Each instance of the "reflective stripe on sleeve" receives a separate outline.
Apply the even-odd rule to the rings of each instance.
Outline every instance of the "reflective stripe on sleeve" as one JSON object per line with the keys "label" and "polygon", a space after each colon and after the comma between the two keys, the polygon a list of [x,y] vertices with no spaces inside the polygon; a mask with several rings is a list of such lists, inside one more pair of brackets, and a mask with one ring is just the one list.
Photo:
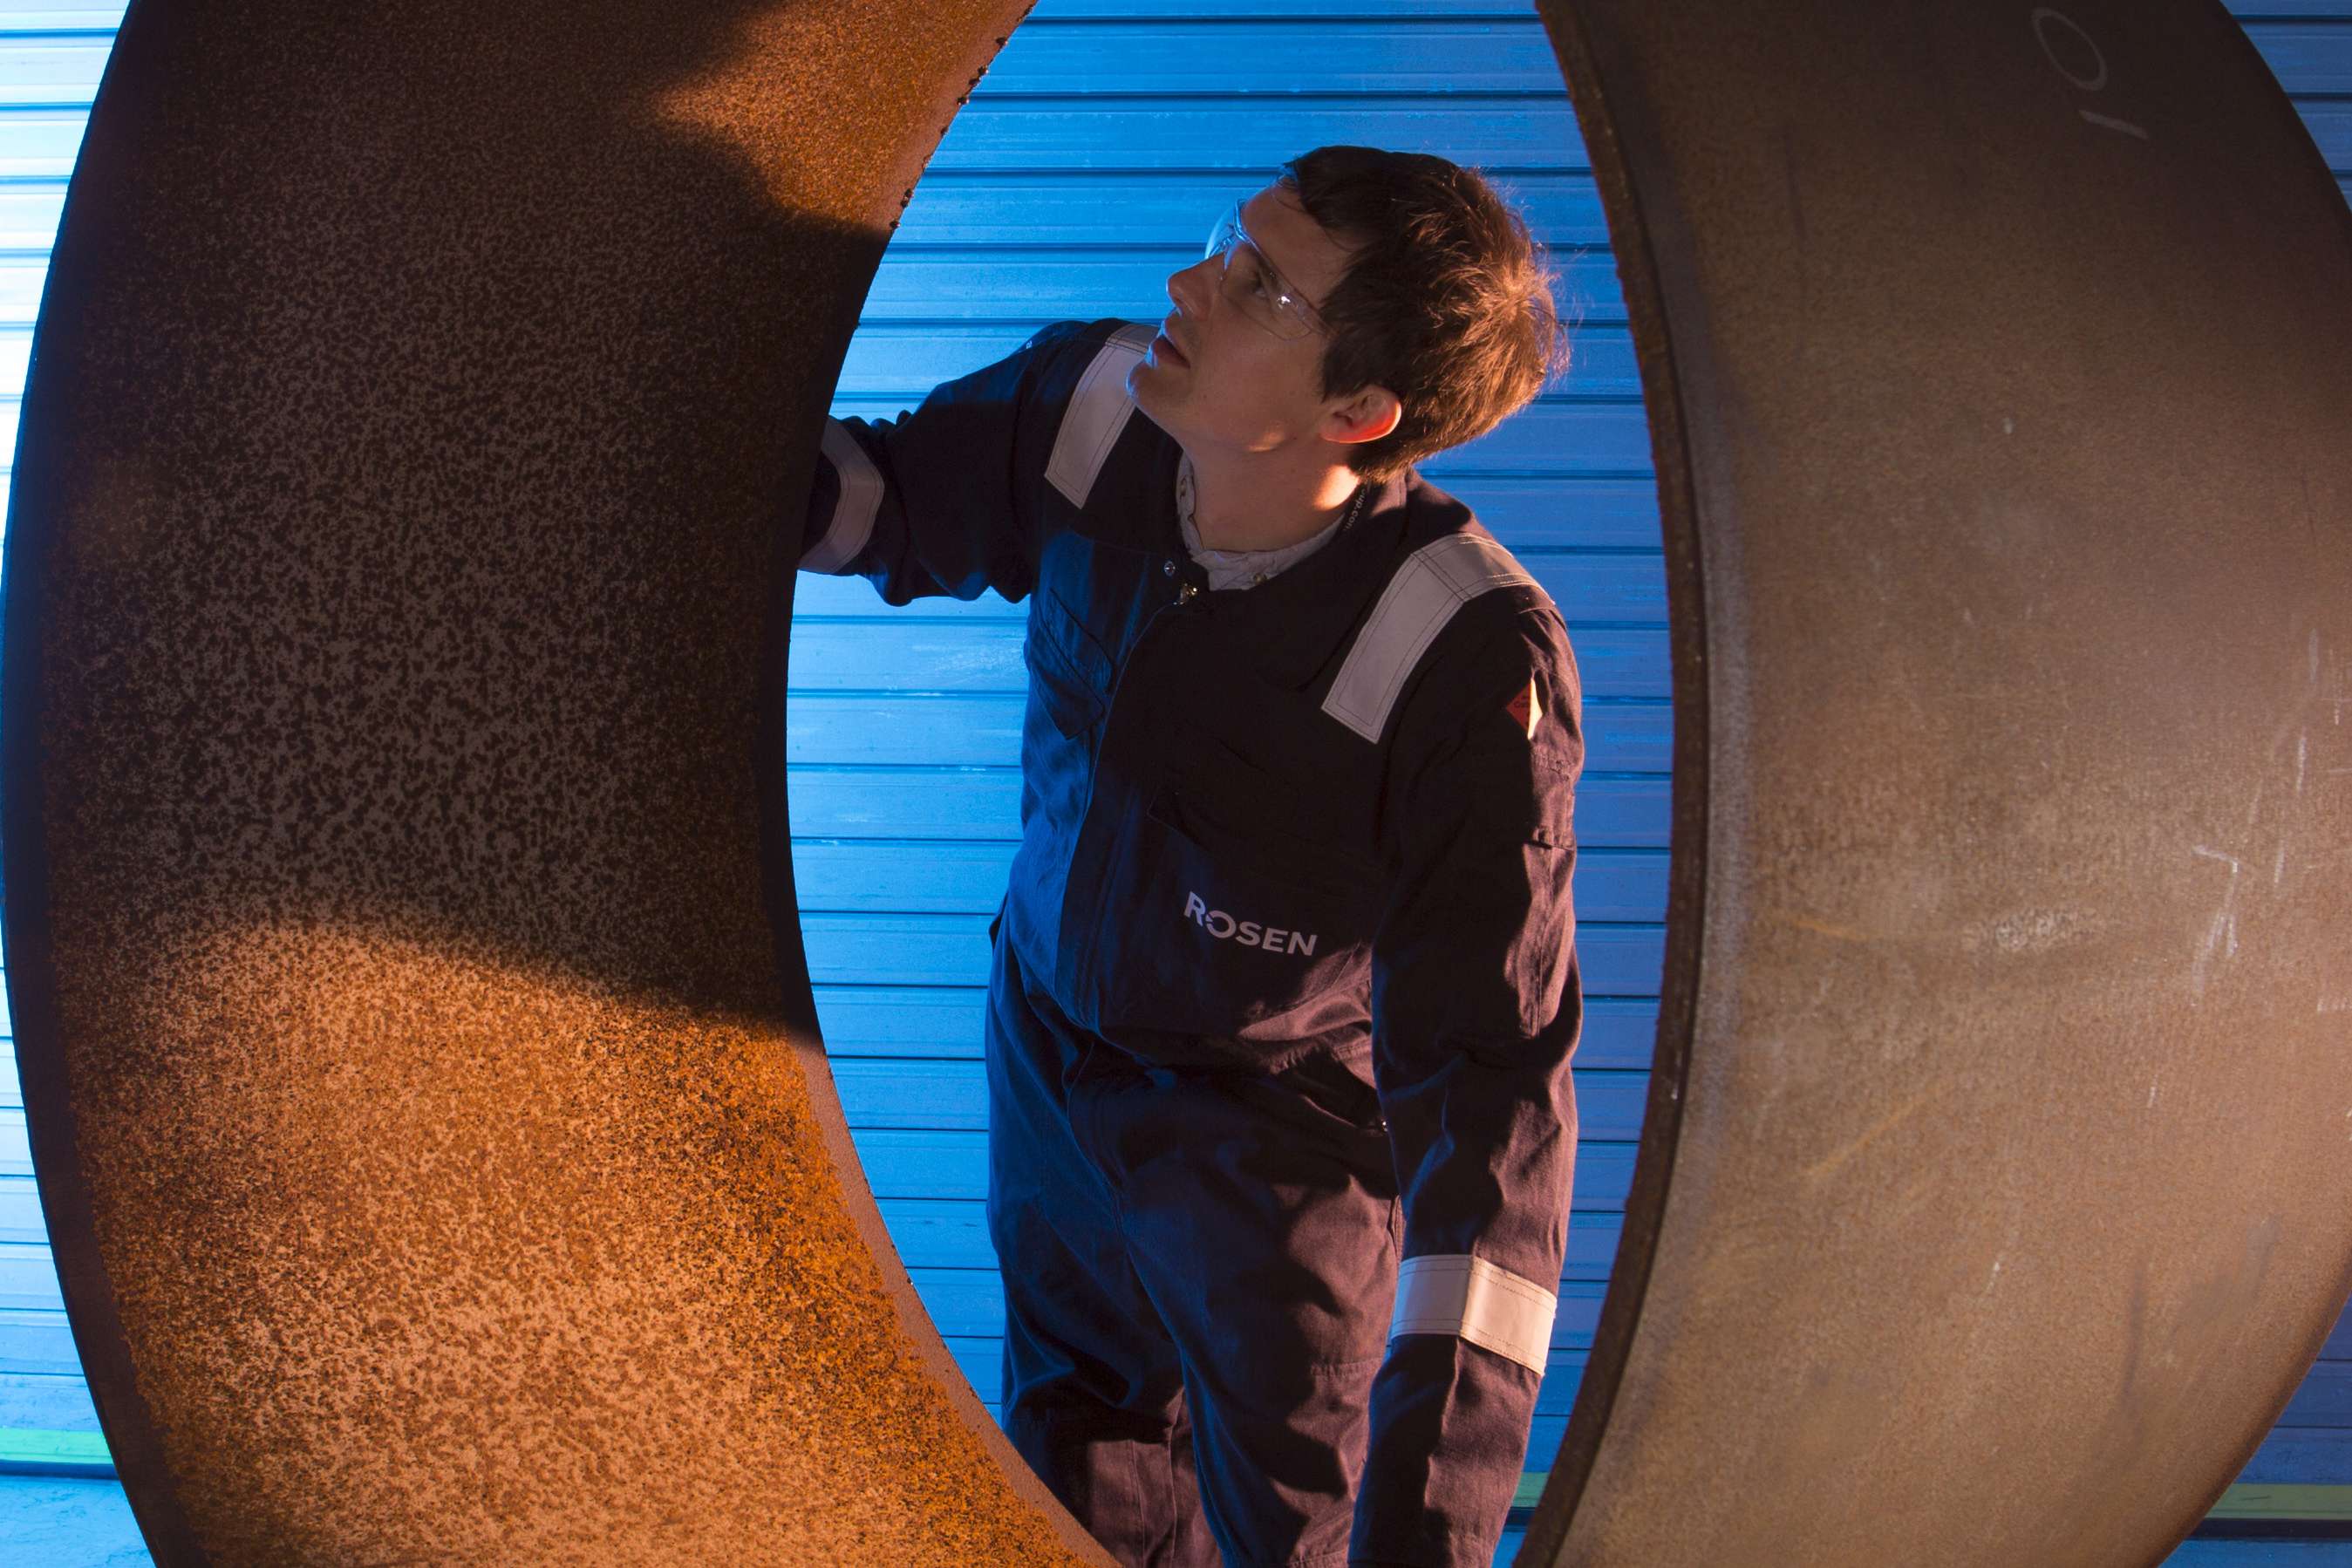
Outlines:
{"label": "reflective stripe on sleeve", "polygon": [[1424,652],[1464,604],[1487,591],[1511,584],[1537,585],[1505,548],[1490,539],[1457,531],[1416,550],[1397,570],[1354,642],[1322,705],[1323,710],[1368,741],[1378,743],[1393,705]]}
{"label": "reflective stripe on sleeve", "polygon": [[1422,1255],[1401,1264],[1390,1339],[1402,1334],[1453,1334],[1494,1352],[1541,1373],[1548,1361],[1549,1342],[1557,1307],[1556,1293],[1474,1255]]}
{"label": "reflective stripe on sleeve", "polygon": [[1045,478],[1073,504],[1083,507],[1103,464],[1136,407],[1126,385],[1129,370],[1141,360],[1157,331],[1154,326],[1130,323],[1112,333],[1087,365],[1064,414],[1045,471]]}
{"label": "reflective stripe on sleeve", "polygon": [[833,464],[840,484],[832,520],[823,539],[800,560],[799,570],[822,574],[840,574],[868,542],[884,493],[884,481],[877,468],[856,440],[836,418],[826,417],[820,450]]}

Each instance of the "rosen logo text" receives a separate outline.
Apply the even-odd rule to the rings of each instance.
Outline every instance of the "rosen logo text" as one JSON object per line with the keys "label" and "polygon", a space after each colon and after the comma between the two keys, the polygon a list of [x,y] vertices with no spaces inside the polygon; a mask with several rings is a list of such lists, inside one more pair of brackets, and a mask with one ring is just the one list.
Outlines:
{"label": "rosen logo text", "polygon": [[1238,919],[1221,910],[1210,909],[1197,893],[1187,892],[1183,914],[1208,932],[1213,938],[1286,954],[1315,955],[1318,934],[1297,931]]}

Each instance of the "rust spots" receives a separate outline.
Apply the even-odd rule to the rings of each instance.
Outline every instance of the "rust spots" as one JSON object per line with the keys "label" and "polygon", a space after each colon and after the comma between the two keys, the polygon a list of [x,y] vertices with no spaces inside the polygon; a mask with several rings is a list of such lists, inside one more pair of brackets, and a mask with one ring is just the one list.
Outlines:
{"label": "rust spots", "polygon": [[882,1268],[856,1238],[794,1056],[772,1028],[512,963],[373,933],[281,926],[213,934],[176,949],[135,1008],[111,1011],[121,1053],[79,1100],[104,1252],[193,1524],[223,1560],[582,1561],[629,1542],[632,1560],[704,1563],[724,1555],[885,1563],[1055,1561],[1054,1532],[1003,1490],[982,1442],[957,1421],[895,1321]]}
{"label": "rust spots", "polygon": [[624,0],[371,10],[256,0],[133,13],[113,55],[51,274],[9,548],[11,668],[10,796],[45,853],[46,885],[10,888],[45,1004],[25,1015],[28,1110],[60,1189],[88,1194],[89,1221],[56,1236],[68,1276],[110,1282],[112,1300],[69,1289],[78,1330],[128,1354],[92,1372],[119,1449],[157,1457],[124,1475],[162,1562],[1047,1564],[1102,1560],[1013,1459],[920,1315],[861,1183],[836,1171],[840,1110],[803,1072],[764,900],[755,749],[763,682],[819,420],[881,241],[950,101],[1019,16],[1006,4],[734,4],[660,12]]}

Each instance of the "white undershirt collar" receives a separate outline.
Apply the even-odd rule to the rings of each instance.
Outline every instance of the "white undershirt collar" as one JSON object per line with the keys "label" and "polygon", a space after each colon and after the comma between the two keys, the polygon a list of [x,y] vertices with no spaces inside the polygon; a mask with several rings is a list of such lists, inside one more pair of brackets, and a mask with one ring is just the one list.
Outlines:
{"label": "white undershirt collar", "polygon": [[1192,558],[1206,571],[1211,590],[1255,587],[1328,543],[1355,509],[1353,505],[1316,534],[1286,546],[1264,550],[1215,550],[1203,547],[1193,519],[1194,489],[1192,466],[1188,453],[1180,461],[1177,480],[1177,510],[1184,544]]}

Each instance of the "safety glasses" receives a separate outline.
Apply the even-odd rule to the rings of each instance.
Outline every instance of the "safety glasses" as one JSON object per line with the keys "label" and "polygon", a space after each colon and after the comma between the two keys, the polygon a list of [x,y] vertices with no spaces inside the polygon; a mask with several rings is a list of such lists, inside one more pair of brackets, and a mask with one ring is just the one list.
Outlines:
{"label": "safety glasses", "polygon": [[1237,199],[1215,224],[1203,257],[1223,257],[1220,289],[1226,300],[1266,331],[1282,339],[1289,340],[1326,329],[1314,307],[1285,283],[1247,231],[1241,216],[1242,204]]}

